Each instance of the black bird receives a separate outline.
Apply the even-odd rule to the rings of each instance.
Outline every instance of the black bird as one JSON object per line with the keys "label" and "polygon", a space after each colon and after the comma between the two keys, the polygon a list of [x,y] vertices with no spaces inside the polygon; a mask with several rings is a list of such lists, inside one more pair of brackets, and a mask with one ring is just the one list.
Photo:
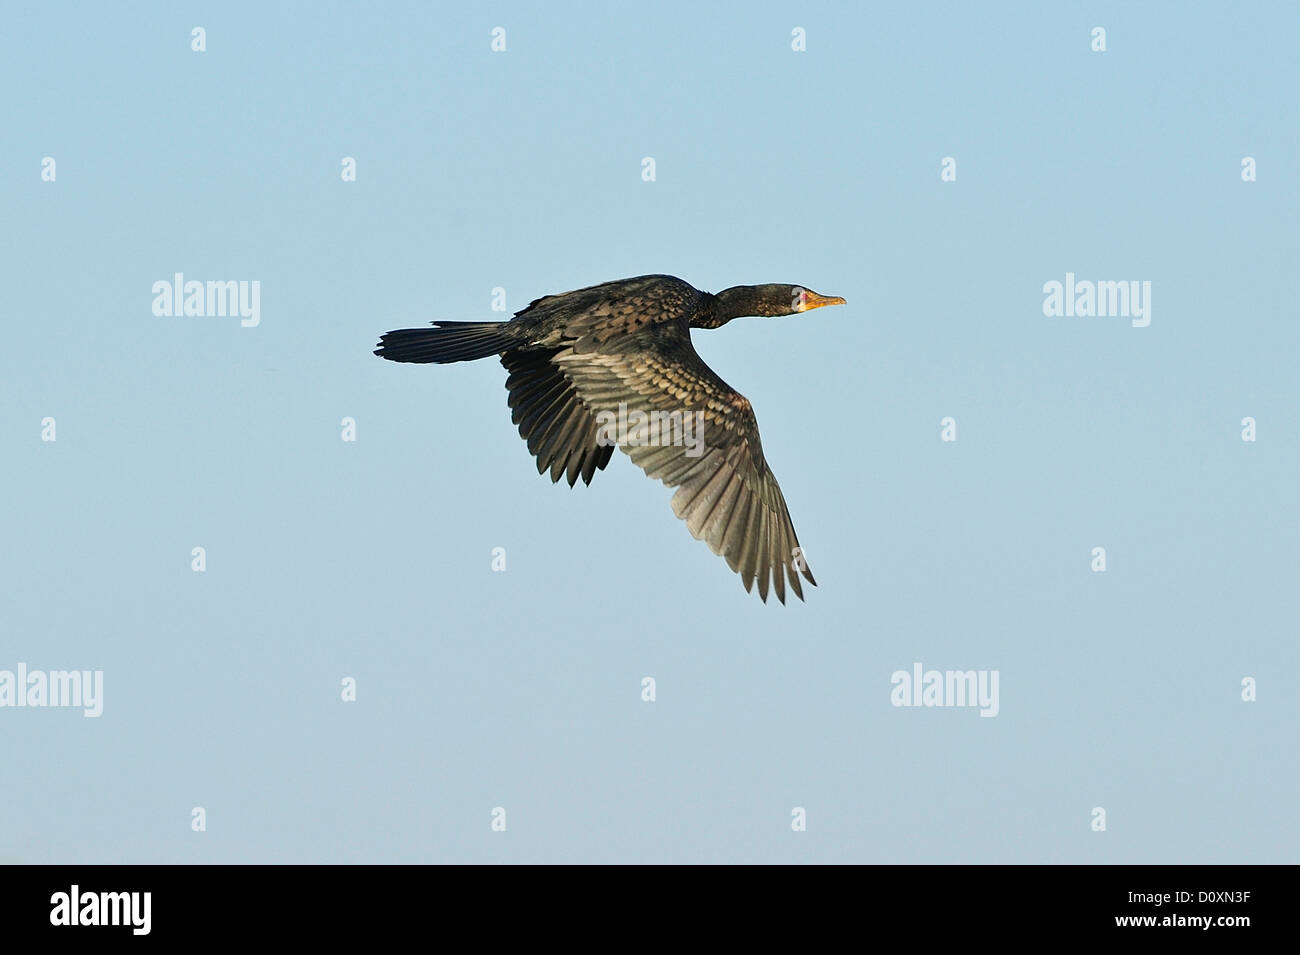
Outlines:
{"label": "black bird", "polygon": [[[799,572],[815,585],[799,546],[781,491],[763,456],[755,417],[750,402],[716,375],[692,348],[690,328],[715,329],[736,318],[785,316],[845,301],[786,284],[738,286],[710,295],[671,275],[647,275],[538,298],[506,322],[433,322],[434,327],[396,330],[383,335],[374,354],[397,362],[450,363],[499,355],[506,370],[512,418],[543,474],[549,467],[554,483],[565,473],[571,487],[580,475],[585,484],[610,461],[615,442],[650,476],[677,490],[672,500],[673,512],[741,577],[748,592],[755,582],[765,603],[770,582],[784,604],[786,576],[795,594],[803,598]],[[692,444],[690,426],[701,424],[705,430]]]}

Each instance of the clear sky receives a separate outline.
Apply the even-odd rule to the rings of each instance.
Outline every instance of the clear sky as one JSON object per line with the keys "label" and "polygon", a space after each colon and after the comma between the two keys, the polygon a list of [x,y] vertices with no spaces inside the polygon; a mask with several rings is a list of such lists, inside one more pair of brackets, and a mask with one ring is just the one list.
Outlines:
{"label": "clear sky", "polygon": [[[1027,4],[992,10],[961,4],[383,4],[330,12],[313,4],[14,5],[0,35],[2,252],[0,670],[102,670],[102,716],[51,707],[0,708],[0,862],[278,861],[1296,862],[1300,477],[1296,6]],[[439,319],[490,320],[498,286],[512,312],[539,295],[647,272],[674,273],[702,289],[781,281],[848,298],[848,306],[696,333],[698,351],[755,405],[766,452],[820,585],[802,605],[763,604],[670,513],[670,493],[618,454],[588,489],[542,479],[509,419],[500,364],[393,365],[370,354],[380,332]],[[260,282],[260,319],[154,315],[154,282],[186,279]],[[894,672],[996,670],[999,709],[892,706]],[[1150,320],[1044,315],[1045,283],[1150,281]]]}

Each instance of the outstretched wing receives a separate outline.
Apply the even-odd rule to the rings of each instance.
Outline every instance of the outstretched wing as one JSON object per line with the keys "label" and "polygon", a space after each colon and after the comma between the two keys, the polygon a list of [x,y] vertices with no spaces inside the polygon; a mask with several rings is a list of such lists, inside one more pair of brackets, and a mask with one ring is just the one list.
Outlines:
{"label": "outstretched wing", "polygon": [[509,373],[506,384],[513,419],[532,454],[536,456],[539,473],[544,474],[550,467],[553,483],[566,473],[571,488],[579,476],[589,485],[596,469],[605,469],[614,450],[613,444],[599,445],[596,419],[575,392],[572,384],[552,361],[556,350],[514,350],[501,355],[501,362]]}
{"label": "outstretched wing", "polygon": [[[623,409],[625,420],[642,424],[615,435],[621,448],[651,477],[678,489],[672,500],[673,510],[697,539],[702,539],[740,575],[748,592],[757,580],[760,597],[766,601],[770,581],[783,604],[787,579],[795,594],[803,598],[799,575],[816,584],[806,565],[778,483],[763,458],[756,420],[750,403],[715,374],[696,353],[685,329],[643,333],[602,341],[591,335],[556,353],[550,361],[563,371],[588,409],[607,423]],[[671,424],[667,436],[635,417],[634,411],[646,415],[682,412],[680,433]]]}

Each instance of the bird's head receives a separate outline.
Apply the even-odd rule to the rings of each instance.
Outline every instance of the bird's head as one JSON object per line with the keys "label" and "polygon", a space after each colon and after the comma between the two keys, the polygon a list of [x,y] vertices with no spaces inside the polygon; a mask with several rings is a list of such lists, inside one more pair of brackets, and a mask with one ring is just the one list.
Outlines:
{"label": "bird's head", "polygon": [[711,320],[706,327],[718,327],[733,319],[741,317],[773,317],[790,315],[829,305],[845,304],[845,299],[837,296],[825,296],[798,285],[782,284],[766,284],[747,286],[737,286],[726,289],[714,296]]}

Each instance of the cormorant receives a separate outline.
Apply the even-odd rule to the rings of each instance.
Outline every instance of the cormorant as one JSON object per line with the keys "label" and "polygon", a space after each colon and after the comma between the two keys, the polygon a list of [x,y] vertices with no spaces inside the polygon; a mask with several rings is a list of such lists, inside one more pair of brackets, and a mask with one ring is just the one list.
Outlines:
{"label": "cormorant", "polygon": [[[609,462],[615,442],[649,476],[678,489],[672,499],[673,512],[741,577],[748,592],[755,582],[765,603],[770,581],[783,604],[786,576],[794,593],[803,599],[799,573],[816,585],[802,555],[782,493],[762,454],[757,424],[750,402],[711,370],[692,347],[690,328],[715,329],[738,317],[788,315],[845,301],[787,284],[738,286],[710,295],[671,275],[646,275],[538,298],[505,322],[433,322],[434,328],[400,329],[383,334],[374,354],[397,362],[450,363],[498,355],[506,370],[512,418],[543,474],[549,468],[554,483],[565,473],[571,487],[580,475],[585,484]],[[703,424],[703,435],[691,441],[690,425]]]}

